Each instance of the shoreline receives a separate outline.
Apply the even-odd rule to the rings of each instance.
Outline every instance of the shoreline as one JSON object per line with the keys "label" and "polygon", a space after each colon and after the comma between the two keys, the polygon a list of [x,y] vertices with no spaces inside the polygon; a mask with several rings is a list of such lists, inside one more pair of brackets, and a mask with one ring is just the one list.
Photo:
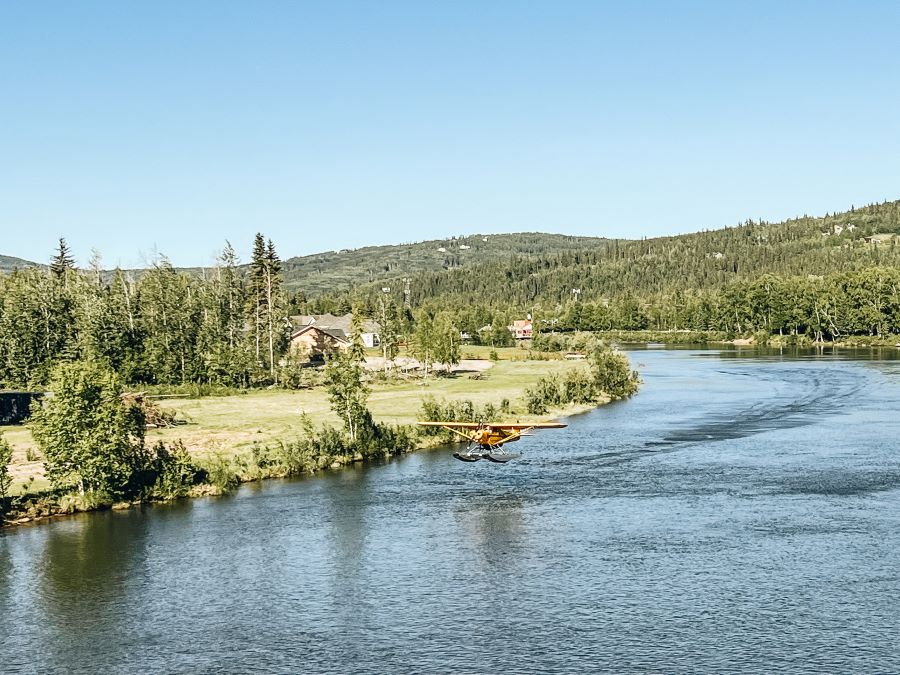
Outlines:
{"label": "shoreline", "polygon": [[[54,519],[88,513],[128,510],[158,504],[170,504],[178,501],[208,497],[225,497],[243,485],[271,480],[293,478],[301,479],[314,476],[324,471],[338,471],[353,465],[378,462],[389,462],[395,458],[421,451],[429,451],[448,444],[447,440],[438,436],[420,436],[414,448],[394,453],[386,453],[381,457],[364,458],[360,455],[339,455],[332,458],[332,462],[316,470],[294,474],[275,471],[257,476],[237,476],[237,486],[232,490],[223,490],[206,483],[196,486],[188,495],[169,499],[123,501],[99,505],[93,508],[77,509],[70,511],[56,510],[48,503],[40,504],[41,499],[54,499],[49,493],[26,495],[31,506],[25,511],[11,512],[0,518],[0,533],[7,528],[44,524]],[[573,404],[549,410],[546,414],[532,417],[531,421],[548,422],[585,414],[610,403],[610,398],[592,404]]]}
{"label": "shoreline", "polygon": [[716,346],[727,346],[779,349],[821,349],[825,348],[842,349],[900,349],[900,334],[885,337],[871,336],[849,336],[841,340],[821,341],[817,342],[809,339],[804,335],[768,335],[761,341],[758,335],[730,338],[720,331],[676,330],[610,330],[608,331],[584,331],[606,340],[623,345],[658,344],[669,346],[701,345]]}

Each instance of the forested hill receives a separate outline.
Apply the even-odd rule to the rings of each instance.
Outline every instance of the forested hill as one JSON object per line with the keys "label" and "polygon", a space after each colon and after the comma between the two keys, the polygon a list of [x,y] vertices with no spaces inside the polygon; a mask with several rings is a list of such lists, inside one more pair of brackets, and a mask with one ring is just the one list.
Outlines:
{"label": "forested hill", "polygon": [[283,264],[286,288],[300,290],[311,296],[386,279],[396,279],[420,273],[433,273],[494,263],[512,256],[537,257],[554,253],[593,250],[610,240],[600,238],[538,233],[515,233],[517,234],[476,235],[396,245],[374,246],[350,250],[332,251],[287,259]]}
{"label": "forested hill", "polygon": [[28,267],[35,267],[37,264],[26,260],[10,256],[0,255],[0,273],[7,273],[12,271],[15,269],[22,269]]}
{"label": "forested hill", "polygon": [[[583,301],[599,301],[624,294],[646,296],[680,291],[719,288],[734,280],[752,280],[769,273],[784,276],[822,275],[880,265],[900,266],[900,249],[894,236],[900,234],[900,200],[864,207],[822,217],[803,217],[779,223],[750,222],[739,226],[684,235],[642,240],[590,240],[590,245],[547,250],[533,254],[513,252],[459,268],[416,274],[410,283],[413,305],[435,298],[453,302],[471,302],[523,306],[533,303],[563,303],[571,299],[573,289],[580,289]],[[396,276],[386,269],[373,284],[356,289],[355,296],[373,298],[383,285],[396,285]]]}
{"label": "forested hill", "polygon": [[[900,250],[894,237],[900,234],[900,200],[818,217],[805,216],[779,223],[751,222],[738,226],[683,235],[640,240],[619,240],[538,233],[478,235],[395,245],[376,246],[289,258],[282,263],[285,288],[309,298],[339,299],[342,307],[352,298],[374,300],[387,285],[399,300],[408,277],[412,304],[416,306],[431,299],[522,307],[535,303],[558,304],[572,299],[572,289],[580,289],[583,301],[599,301],[624,294],[647,296],[683,290],[717,289],[734,280],[752,280],[769,273],[782,276],[823,275],[879,265],[900,266]],[[0,256],[0,273],[36,264],[18,258]],[[185,270],[200,275],[199,267]]]}
{"label": "forested hill", "polygon": [[[400,278],[418,273],[435,272],[486,263],[514,255],[533,257],[552,252],[589,250],[606,243],[608,239],[540,233],[514,233],[516,234],[475,235],[403,244],[375,246],[326,252],[290,258],[282,262],[285,288],[291,291],[301,291],[309,297],[338,291],[388,278]],[[0,256],[0,272],[37,265],[19,258]],[[203,267],[178,268],[191,274],[202,275]],[[107,281],[113,277],[114,269],[103,273]],[[126,271],[138,276],[146,270],[134,269]],[[239,267],[245,272],[250,267],[246,264]]]}

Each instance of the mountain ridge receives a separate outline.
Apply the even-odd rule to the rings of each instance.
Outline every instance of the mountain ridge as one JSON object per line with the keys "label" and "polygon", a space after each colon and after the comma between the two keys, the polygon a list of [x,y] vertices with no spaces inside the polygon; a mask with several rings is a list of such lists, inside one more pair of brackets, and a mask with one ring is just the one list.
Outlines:
{"label": "mountain ridge", "polygon": [[[774,223],[748,220],[736,226],[653,238],[620,239],[535,232],[465,235],[407,243],[369,246],[288,257],[283,262],[285,287],[309,297],[355,294],[374,297],[390,286],[395,294],[411,278],[413,301],[444,294],[457,297],[463,302],[504,291],[506,301],[522,304],[540,299],[564,302],[575,288],[584,290],[583,299],[636,290],[645,293],[674,288],[695,289],[724,284],[731,280],[768,274],[819,274],[877,264],[900,264],[900,250],[895,241],[900,232],[900,199],[815,217],[806,215]],[[0,256],[0,272],[38,264],[11,256]],[[199,274],[210,267],[192,267],[178,270]],[[139,274],[143,269],[126,270]]]}

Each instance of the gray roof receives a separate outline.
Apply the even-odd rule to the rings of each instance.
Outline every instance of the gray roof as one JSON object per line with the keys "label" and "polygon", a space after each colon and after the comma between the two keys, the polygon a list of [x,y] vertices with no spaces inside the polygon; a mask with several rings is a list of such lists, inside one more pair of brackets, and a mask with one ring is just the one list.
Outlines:
{"label": "gray roof", "polygon": [[292,333],[290,338],[294,338],[310,330],[315,330],[327,335],[340,341],[349,342],[347,335],[341,329],[327,329],[317,325],[306,325],[295,328]]}
{"label": "gray roof", "polygon": [[[295,330],[307,326],[313,325],[320,329],[340,331],[344,337],[352,333],[352,314],[349,313],[343,316],[336,316],[332,314],[312,315],[298,315],[290,317],[291,322]],[[378,323],[368,319],[361,320],[361,332],[366,333],[377,333],[381,330]]]}

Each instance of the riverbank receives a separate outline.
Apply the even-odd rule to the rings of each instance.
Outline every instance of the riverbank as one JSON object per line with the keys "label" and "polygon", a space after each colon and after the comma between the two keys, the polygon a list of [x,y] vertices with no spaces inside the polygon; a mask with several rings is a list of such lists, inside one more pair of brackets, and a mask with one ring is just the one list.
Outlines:
{"label": "riverbank", "polygon": [[707,346],[732,345],[741,347],[794,348],[836,348],[841,349],[900,348],[900,335],[875,336],[855,335],[844,337],[838,340],[816,341],[805,335],[792,335],[770,334],[762,332],[750,335],[731,336],[721,331],[673,330],[669,331],[655,330],[610,330],[591,333],[609,343],[632,344],[640,344],[651,343],[669,345],[703,345]]}
{"label": "riverbank", "polygon": [[[298,439],[303,432],[303,419],[311,421],[317,428],[340,425],[330,408],[327,392],[322,388],[295,391],[275,390],[250,392],[227,396],[163,399],[160,406],[173,412],[182,424],[173,427],[147,431],[147,443],[183,443],[191,457],[211,473],[225,471],[238,483],[293,475],[289,467],[269,458]],[[527,415],[522,400],[524,391],[546,375],[561,375],[581,365],[566,360],[504,360],[440,377],[374,382],[368,405],[377,423],[410,427],[417,421],[423,401],[427,398],[450,401],[470,401],[476,406],[509,404],[508,417],[523,422],[546,421],[591,410],[594,405],[572,405],[553,409],[542,415]],[[52,495],[45,477],[40,455],[27,427],[2,427],[0,431],[14,448],[11,470],[17,506],[7,517],[7,523],[21,524],[76,511],[100,508],[128,508],[142,502],[111,504],[81,504]],[[311,457],[300,474],[331,469],[366,460],[360,453]],[[446,442],[443,438],[416,434],[412,446],[386,456],[431,448]],[[205,496],[226,491],[219,485],[204,484],[195,487],[188,496]]]}

